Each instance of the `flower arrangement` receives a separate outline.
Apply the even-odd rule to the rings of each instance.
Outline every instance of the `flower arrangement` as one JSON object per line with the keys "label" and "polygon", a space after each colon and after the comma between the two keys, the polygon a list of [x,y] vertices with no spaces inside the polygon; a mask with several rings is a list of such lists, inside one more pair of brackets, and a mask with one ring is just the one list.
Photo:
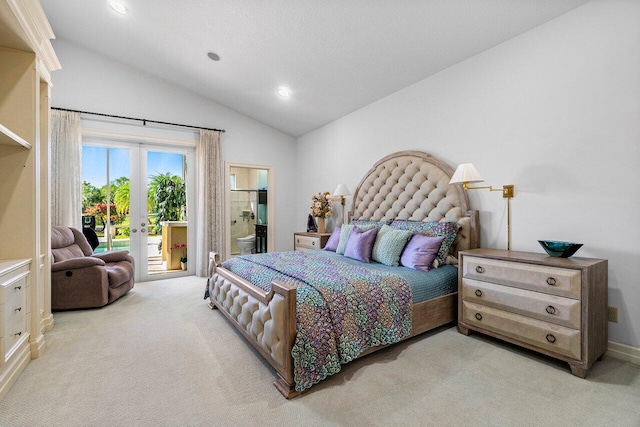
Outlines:
{"label": "flower arrangement", "polygon": [[333,200],[330,192],[321,192],[311,196],[312,201],[311,210],[312,216],[325,219],[331,217],[332,215]]}
{"label": "flower arrangement", "polygon": [[[91,206],[86,207],[85,212],[87,215],[91,215],[100,218],[104,225],[107,221],[107,205],[104,203],[98,203],[97,205]],[[117,215],[117,210],[116,205],[112,203],[109,207],[110,211],[110,219],[109,219],[111,223],[119,222],[122,218]]]}
{"label": "flower arrangement", "polygon": [[187,245],[184,243],[177,243],[172,245],[171,249],[182,249],[182,256],[180,257],[180,261],[181,263],[185,263],[187,262],[187,258],[186,251]]}

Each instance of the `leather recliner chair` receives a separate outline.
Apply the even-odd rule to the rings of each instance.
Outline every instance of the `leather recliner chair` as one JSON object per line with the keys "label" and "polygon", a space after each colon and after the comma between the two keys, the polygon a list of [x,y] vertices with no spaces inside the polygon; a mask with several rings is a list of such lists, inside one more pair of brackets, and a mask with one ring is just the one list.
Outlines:
{"label": "leather recliner chair", "polygon": [[52,227],[51,246],[52,263],[51,268],[51,305],[53,310],[59,310],[100,307],[104,306],[116,300],[133,288],[134,284],[135,263],[133,258],[128,251],[113,251],[95,254],[81,231],[70,227],[57,227]]}

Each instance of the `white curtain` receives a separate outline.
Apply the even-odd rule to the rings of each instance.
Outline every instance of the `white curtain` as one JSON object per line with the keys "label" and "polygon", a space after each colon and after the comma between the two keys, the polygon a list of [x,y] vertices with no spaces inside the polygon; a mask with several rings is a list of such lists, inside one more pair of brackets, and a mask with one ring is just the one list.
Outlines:
{"label": "white curtain", "polygon": [[82,187],[81,167],[82,147],[81,127],[80,114],[78,113],[56,110],[52,110],[51,161],[51,215],[52,225],[70,226],[81,229]]}
{"label": "white curtain", "polygon": [[197,162],[197,213],[198,221],[196,253],[196,275],[205,278],[208,274],[208,259],[210,251],[215,251],[223,257],[225,253],[224,204],[224,172],[222,158],[222,149],[219,131],[200,130],[200,141],[196,148]]}

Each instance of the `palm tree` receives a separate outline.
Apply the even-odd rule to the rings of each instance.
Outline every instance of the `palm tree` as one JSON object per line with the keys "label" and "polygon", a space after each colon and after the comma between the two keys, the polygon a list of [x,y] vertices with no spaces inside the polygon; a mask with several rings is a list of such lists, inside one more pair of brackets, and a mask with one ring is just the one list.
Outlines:
{"label": "palm tree", "polygon": [[117,187],[114,193],[113,199],[116,206],[116,211],[119,216],[125,216],[129,214],[130,204],[130,183],[128,181],[123,183]]}
{"label": "palm tree", "polygon": [[186,212],[186,189],[185,184],[182,178],[167,172],[151,175],[150,180],[148,193],[151,210],[156,216],[156,225],[158,226],[161,221],[176,221],[184,219]]}

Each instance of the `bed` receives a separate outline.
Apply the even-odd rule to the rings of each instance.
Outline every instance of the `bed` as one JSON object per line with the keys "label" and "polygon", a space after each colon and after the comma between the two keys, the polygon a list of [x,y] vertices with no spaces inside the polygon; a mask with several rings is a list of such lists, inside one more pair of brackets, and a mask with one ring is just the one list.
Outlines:
{"label": "bed", "polygon": [[[215,252],[210,253],[210,274],[207,286],[210,308],[219,310],[276,371],[277,378],[274,384],[280,393],[287,398],[295,397],[323,378],[338,371],[341,363],[369,354],[394,342],[420,334],[456,320],[457,300],[456,285],[439,286],[440,292],[419,293],[412,283],[414,272],[409,272],[408,278],[388,272],[385,265],[368,264],[348,258],[346,263],[354,265],[344,279],[335,277],[344,271],[340,260],[347,257],[326,251],[312,251],[308,255],[297,251],[248,256],[226,261],[224,268]],[[353,224],[365,230],[363,223],[425,225],[456,225],[455,236],[445,254],[437,254],[441,260],[439,268],[432,268],[426,275],[436,282],[457,276],[457,252],[478,247],[478,212],[470,209],[467,195],[460,186],[448,184],[454,169],[428,153],[416,151],[400,151],[385,157],[379,161],[365,174],[353,195],[353,203],[348,215]],[[317,292],[328,301],[334,296],[313,281],[322,283],[341,280],[353,281],[364,293],[364,299],[369,299],[366,293],[378,289],[372,284],[379,281],[390,301],[377,302],[380,311],[393,312],[398,317],[393,321],[358,320],[363,324],[371,322],[374,337],[361,338],[342,347],[342,342],[335,344],[328,334],[314,326],[315,330],[306,333],[303,319],[312,311],[312,316],[319,316],[317,307],[309,308],[308,301],[320,299]],[[305,360],[305,352],[312,352],[307,357],[315,365],[319,356],[306,343],[302,344],[305,333],[314,335],[315,339],[332,341],[324,347],[338,347],[338,356],[326,356],[338,369],[302,383],[300,373]],[[309,286],[299,284],[305,281],[311,269],[323,277],[309,280]],[[336,325],[349,329],[351,322],[341,319]],[[335,299],[345,298],[352,302],[354,297],[338,295]],[[391,267],[395,271],[410,270],[404,267]],[[336,309],[326,308],[326,312],[337,313]],[[341,331],[340,337],[352,333]],[[276,271],[274,265],[281,267],[282,271]],[[407,285],[411,290],[407,298]],[[350,353],[345,357],[341,351]]]}

